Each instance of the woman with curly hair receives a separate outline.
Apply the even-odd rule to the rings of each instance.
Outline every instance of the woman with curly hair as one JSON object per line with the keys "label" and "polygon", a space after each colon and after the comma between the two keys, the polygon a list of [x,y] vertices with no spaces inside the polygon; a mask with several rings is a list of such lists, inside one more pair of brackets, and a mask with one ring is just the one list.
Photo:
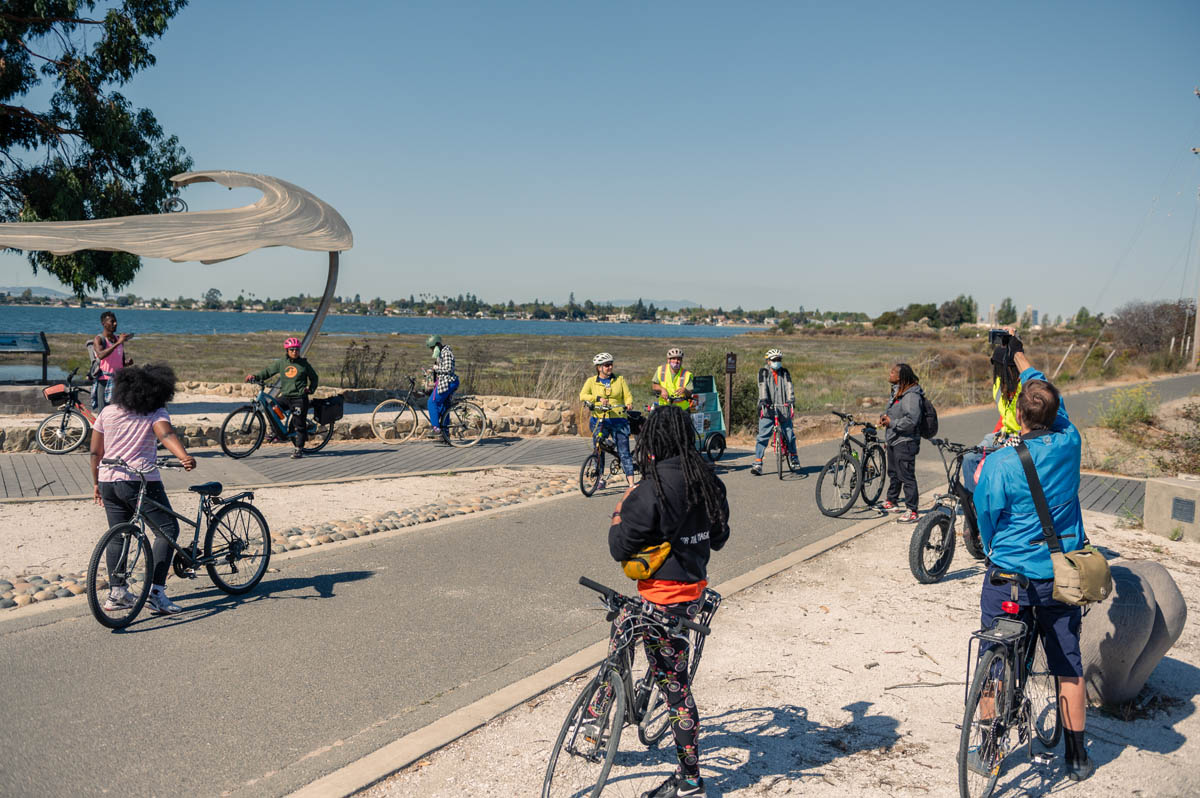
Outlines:
{"label": "woman with curly hair", "polygon": [[[166,364],[150,364],[143,367],[126,367],[115,374],[111,404],[104,408],[93,426],[90,448],[95,502],[104,508],[110,527],[130,521],[134,515],[140,480],[120,467],[100,464],[103,458],[120,458],[138,470],[152,469],[146,475],[146,496],[164,507],[171,507],[156,464],[156,442],[160,441],[189,472],[195,467],[195,460],[188,453],[174,431],[165,405],[174,398],[176,381],[174,371]],[[157,528],[153,545],[154,569],[149,604],[154,615],[173,614],[182,610],[167,597],[165,583],[173,550],[165,535],[174,541],[180,530],[174,516],[157,508],[145,508],[144,512]],[[134,606],[137,598],[125,584],[113,581],[104,608],[107,612]],[[114,540],[106,553],[109,572],[116,573],[122,554],[120,540]]]}
{"label": "woman with curly hair", "polygon": [[[635,456],[644,479],[637,486],[628,489],[613,514],[609,535],[610,555],[617,561],[628,560],[647,547],[670,542],[670,555],[651,577],[637,581],[642,600],[673,616],[694,619],[702,607],[710,552],[721,549],[729,537],[729,508],[724,485],[694,446],[694,429],[686,412],[673,405],[662,405],[650,414],[639,436]],[[698,734],[698,712],[689,681],[687,637],[671,637],[667,629],[659,626],[645,632],[645,648],[656,679],[669,704],[679,766],[669,778],[642,798],[704,797],[706,793],[699,767]]]}

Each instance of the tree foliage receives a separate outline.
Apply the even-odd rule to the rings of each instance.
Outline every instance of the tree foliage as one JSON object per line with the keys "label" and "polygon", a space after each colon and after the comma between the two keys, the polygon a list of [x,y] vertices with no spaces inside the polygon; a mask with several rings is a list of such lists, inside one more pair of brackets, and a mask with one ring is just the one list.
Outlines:
{"label": "tree foliage", "polygon": [[1194,302],[1190,300],[1150,302],[1135,301],[1130,302],[1117,309],[1109,324],[1117,346],[1139,353],[1155,352],[1167,349],[1173,337],[1180,346],[1185,335],[1192,333]]}
{"label": "tree foliage", "polygon": [[[176,137],[166,135],[150,110],[133,106],[117,89],[156,61],[149,46],[166,32],[168,23],[186,4],[186,0],[124,0],[102,3],[95,0],[6,0],[0,7],[0,182],[0,217],[5,221],[50,221],[95,219],[160,212],[163,202],[177,192],[168,177],[191,168],[192,162]],[[132,281],[141,264],[139,256],[126,253],[87,251],[59,256],[39,251],[27,255],[34,270],[45,269],[81,296],[87,291],[118,289]],[[33,96],[49,95],[43,107],[33,107]],[[54,87],[50,93],[40,86],[44,80]],[[93,17],[98,5],[104,14]]]}
{"label": "tree foliage", "polygon": [[1010,325],[1016,323],[1017,319],[1017,309],[1011,297],[1005,297],[997,311],[996,318],[997,323],[1001,325]]}

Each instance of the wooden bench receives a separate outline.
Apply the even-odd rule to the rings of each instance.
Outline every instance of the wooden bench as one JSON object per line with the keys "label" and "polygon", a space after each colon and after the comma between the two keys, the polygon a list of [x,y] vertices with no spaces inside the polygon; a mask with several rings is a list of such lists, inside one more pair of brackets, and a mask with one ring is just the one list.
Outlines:
{"label": "wooden bench", "polygon": [[48,383],[48,364],[49,346],[44,332],[0,332],[0,353],[26,353],[41,354],[42,360],[42,383]]}

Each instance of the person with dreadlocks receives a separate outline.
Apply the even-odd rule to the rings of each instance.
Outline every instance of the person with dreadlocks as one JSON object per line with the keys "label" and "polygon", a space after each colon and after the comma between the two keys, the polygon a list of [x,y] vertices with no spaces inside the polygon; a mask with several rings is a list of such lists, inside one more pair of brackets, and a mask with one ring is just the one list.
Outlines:
{"label": "person with dreadlocks", "polygon": [[1018,400],[1022,390],[1021,371],[1016,363],[1017,352],[1023,353],[1023,346],[1012,327],[1006,327],[1007,337],[994,348],[991,358],[993,369],[993,395],[1000,417],[993,432],[985,437],[979,445],[986,451],[968,453],[963,459],[962,478],[963,486],[970,492],[974,492],[984,458],[992,451],[1017,444],[1019,440],[1020,426],[1016,415]]}
{"label": "person with dreadlocks", "polygon": [[[711,551],[723,548],[729,536],[729,508],[724,485],[693,445],[694,429],[687,414],[675,405],[662,405],[648,417],[636,444],[635,458],[644,477],[638,485],[627,490],[614,511],[609,532],[610,555],[619,562],[629,560],[646,548],[666,542],[671,545],[668,557],[651,577],[637,581],[642,600],[673,616],[691,619],[700,611],[707,582],[707,565]],[[679,768],[655,789],[642,794],[644,798],[706,797],[699,767],[698,712],[689,681],[687,637],[671,637],[665,627],[648,629],[645,638],[646,653],[656,680],[668,700]]]}
{"label": "person with dreadlocks", "polygon": [[[879,418],[879,424],[886,428],[885,440],[888,478],[887,497],[882,509],[901,514],[898,520],[903,523],[916,523],[919,503],[919,492],[915,471],[915,461],[920,449],[920,428],[923,392],[918,379],[910,365],[906,363],[896,363],[891,367],[888,379],[892,386],[886,412]],[[899,506],[901,487],[903,487],[905,507]]]}

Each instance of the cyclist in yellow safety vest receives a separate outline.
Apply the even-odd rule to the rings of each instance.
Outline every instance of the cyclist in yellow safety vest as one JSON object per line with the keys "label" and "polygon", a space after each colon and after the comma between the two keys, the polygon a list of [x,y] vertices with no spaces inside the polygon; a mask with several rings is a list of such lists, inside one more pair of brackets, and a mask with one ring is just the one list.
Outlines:
{"label": "cyclist in yellow safety vest", "polygon": [[692,373],[682,368],[683,352],[681,348],[670,348],[667,353],[667,364],[657,366],[651,387],[657,395],[658,406],[674,405],[687,412],[690,405],[690,398],[694,391]]}
{"label": "cyclist in yellow safety vest", "polygon": [[[591,406],[591,414],[589,420],[590,429],[594,432],[598,423],[601,427],[603,434],[612,436],[628,487],[633,488],[633,463],[629,446],[630,424],[627,413],[633,402],[632,394],[624,376],[614,375],[614,357],[605,351],[592,358],[597,374],[586,381],[580,393],[580,400]],[[605,488],[603,453],[598,466],[600,475],[597,490]]]}

